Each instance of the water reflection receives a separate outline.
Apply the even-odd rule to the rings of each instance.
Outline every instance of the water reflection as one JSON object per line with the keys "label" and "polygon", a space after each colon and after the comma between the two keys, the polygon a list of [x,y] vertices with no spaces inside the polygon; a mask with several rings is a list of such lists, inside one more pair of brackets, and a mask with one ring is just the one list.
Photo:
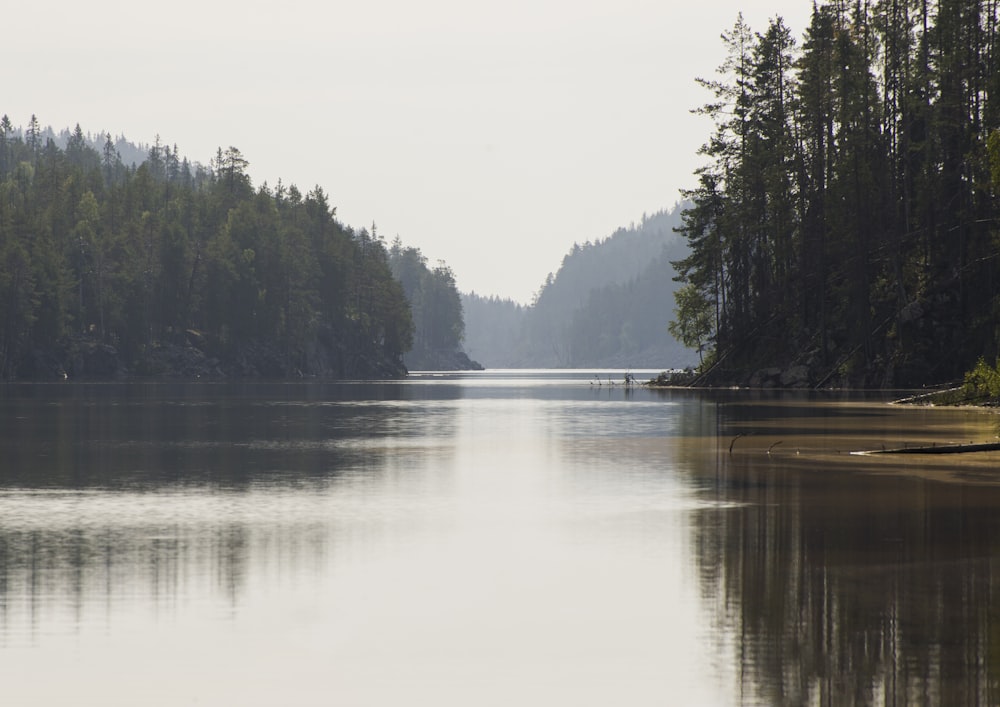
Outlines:
{"label": "water reflection", "polygon": [[[209,596],[230,607],[238,605],[245,588],[249,563],[283,563],[285,571],[308,574],[309,567],[322,562],[327,549],[325,524],[315,515],[269,493],[266,503],[228,493],[208,496],[186,492],[166,494],[110,494],[103,492],[45,492],[7,492],[2,499],[3,518],[0,527],[0,643],[34,642],[42,625],[46,632],[76,632],[85,627],[109,627],[115,614],[138,599],[146,611],[156,614],[173,612],[190,597]],[[60,618],[68,609],[72,615]]]}
{"label": "water reflection", "polygon": [[981,441],[996,435],[996,420],[978,413],[895,409],[854,397],[646,390],[591,384],[592,373],[421,376],[403,383],[7,387],[0,392],[0,637],[7,695],[29,704],[60,704],[75,692],[45,677],[55,671],[105,704],[330,704],[788,704],[987,704],[999,702],[997,601],[992,579],[1000,567],[1000,455],[953,460],[850,456],[852,450],[960,440]]}
{"label": "water reflection", "polygon": [[[282,476],[320,478],[359,467],[378,467],[383,444],[426,446],[451,435],[453,409],[446,403],[427,405],[428,395],[415,400],[411,388],[399,385],[265,385],[250,389],[240,385],[124,385],[9,386],[0,400],[0,418],[7,423],[0,428],[0,486],[40,488],[154,488],[161,485],[204,483],[241,486]],[[460,395],[460,388],[444,392]]]}
{"label": "water reflection", "polygon": [[[693,555],[697,560],[706,613],[714,623],[720,653],[732,651],[741,704],[995,704],[1000,700],[997,611],[1000,605],[993,579],[1000,566],[1000,487],[955,483],[954,467],[993,468],[992,482],[996,483],[996,455],[974,462],[880,460],[879,465],[840,453],[835,447],[879,448],[880,443],[900,438],[940,442],[984,437],[992,431],[994,422],[983,416],[932,410],[931,424],[921,425],[929,412],[852,406],[806,409],[779,405],[773,408],[718,408],[718,440],[708,445],[687,444],[685,453],[718,503],[693,514]],[[759,435],[739,438],[732,454],[728,447],[735,435],[752,431]],[[777,439],[785,440],[781,454],[766,452]]]}
{"label": "water reflection", "polygon": [[[0,621],[0,646],[38,642],[40,631],[66,633],[107,629],[126,606],[138,606],[152,616],[192,610],[183,604],[211,599],[216,611],[235,611],[262,583],[320,576],[328,565],[332,538],[348,553],[384,530],[385,517],[408,523],[404,499],[424,493],[409,486],[432,483],[433,474],[417,475],[413,471],[435,466],[448,456],[459,391],[435,391],[430,395],[412,395],[412,388],[394,385],[144,385],[8,386],[0,400]],[[386,486],[396,489],[394,495],[371,495]]]}

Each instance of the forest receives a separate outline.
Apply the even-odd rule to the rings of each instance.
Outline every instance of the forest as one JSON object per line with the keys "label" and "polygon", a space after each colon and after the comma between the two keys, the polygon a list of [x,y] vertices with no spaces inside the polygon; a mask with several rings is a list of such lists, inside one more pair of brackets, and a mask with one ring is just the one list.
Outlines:
{"label": "forest", "polygon": [[5,115],[0,121],[0,361],[0,380],[102,378],[138,375],[290,377],[311,375],[333,377],[382,377],[406,374],[402,356],[413,345],[414,323],[403,288],[390,269],[388,248],[375,232],[344,227],[321,187],[303,194],[293,185],[253,186],[247,172],[249,162],[236,147],[220,148],[209,167],[191,163],[157,138],[141,164],[125,164],[109,134],[99,150],[77,125],[61,148],[43,132],[35,115],[22,132]]}
{"label": "forest", "polygon": [[672,329],[686,345],[706,350],[703,381],[743,383],[764,367],[801,367],[811,385],[914,386],[957,379],[980,359],[996,361],[1000,339],[1000,45],[997,0],[882,0],[816,4],[800,46],[779,17],[759,34],[740,19],[722,37],[726,54],[716,77],[699,80],[711,97],[698,111],[715,125],[700,152],[705,160],[690,191],[681,229],[691,253],[675,263],[680,283]]}
{"label": "forest", "polygon": [[441,261],[433,269],[428,266],[426,258],[418,248],[404,246],[397,236],[389,251],[389,262],[392,273],[402,286],[409,305],[414,324],[413,346],[404,356],[404,364],[411,370],[482,370],[482,365],[470,359],[462,349],[465,336],[465,323],[462,299],[458,291],[453,270]]}

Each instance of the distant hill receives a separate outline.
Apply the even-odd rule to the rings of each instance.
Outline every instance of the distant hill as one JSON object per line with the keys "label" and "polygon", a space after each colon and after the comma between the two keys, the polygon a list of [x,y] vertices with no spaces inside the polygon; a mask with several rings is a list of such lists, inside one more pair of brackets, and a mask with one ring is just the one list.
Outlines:
{"label": "distant hill", "polygon": [[[130,167],[136,167],[144,163],[148,159],[151,145],[131,142],[123,135],[112,136],[110,132],[99,132],[95,134],[83,133],[87,144],[100,154],[102,154],[109,137],[115,150],[123,165]],[[65,149],[72,134],[69,129],[63,129],[57,135],[49,127],[43,134],[43,140],[47,137],[52,137],[59,149]]]}
{"label": "distant hill", "polygon": [[[109,132],[104,131],[96,133],[84,132],[85,145],[95,150],[98,154],[102,154],[109,136],[116,153],[124,166],[131,167],[137,167],[145,162],[148,158],[151,147],[149,144],[131,142],[123,135],[113,135]],[[60,150],[65,150],[73,133],[71,129],[65,128],[57,132],[50,126],[40,129],[39,136],[42,145],[50,138]],[[14,127],[8,135],[9,139],[25,140],[24,129],[20,127]]]}
{"label": "distant hill", "polygon": [[680,225],[681,204],[670,210],[658,212],[597,242],[574,245],[564,258],[558,272],[549,276],[530,306],[520,306],[508,300],[487,298],[471,293],[463,296],[466,326],[465,351],[488,367],[609,367],[662,368],[681,367],[697,363],[697,354],[675,341],[666,328],[673,314],[674,271],[670,262],[687,256],[687,244],[673,229]]}

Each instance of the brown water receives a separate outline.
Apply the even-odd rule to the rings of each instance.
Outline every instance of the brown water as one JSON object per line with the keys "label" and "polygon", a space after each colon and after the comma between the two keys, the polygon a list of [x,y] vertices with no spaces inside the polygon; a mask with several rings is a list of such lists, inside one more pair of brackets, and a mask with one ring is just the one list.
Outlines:
{"label": "brown water", "polygon": [[994,704],[1000,702],[1000,601],[992,582],[1000,553],[1000,454],[955,457],[854,456],[850,451],[996,438],[997,417],[977,411],[889,407],[881,397],[635,390],[595,384],[594,372],[487,372],[452,376],[416,376],[402,383],[230,385],[96,385],[10,386],[0,389],[0,705],[461,705]]}

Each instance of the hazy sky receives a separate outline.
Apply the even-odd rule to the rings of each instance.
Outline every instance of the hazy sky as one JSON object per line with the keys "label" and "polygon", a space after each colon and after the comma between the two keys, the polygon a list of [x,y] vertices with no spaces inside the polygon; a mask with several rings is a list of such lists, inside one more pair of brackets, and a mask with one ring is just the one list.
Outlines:
{"label": "hazy sky", "polygon": [[155,4],[134,0],[10,2],[3,10],[4,39],[0,48],[0,112],[22,127],[35,112],[43,126],[122,134],[134,142],[151,143],[157,134],[192,160],[208,164],[217,147],[237,146],[248,160],[255,185],[280,179],[305,191],[318,184],[329,194],[341,220],[357,228],[376,224],[380,234],[420,248],[432,264],[442,259],[454,269],[460,288],[527,301],[574,243],[607,237],[615,229],[675,203],[699,162],[696,152],[710,127],[688,111],[710,98],[693,78],[711,75],[724,56],[719,34],[732,26],[741,9],[752,28],[763,33],[770,18],[780,14],[800,39],[812,5],[812,0],[717,0],[676,2],[672,0],[422,0],[179,0]]}

